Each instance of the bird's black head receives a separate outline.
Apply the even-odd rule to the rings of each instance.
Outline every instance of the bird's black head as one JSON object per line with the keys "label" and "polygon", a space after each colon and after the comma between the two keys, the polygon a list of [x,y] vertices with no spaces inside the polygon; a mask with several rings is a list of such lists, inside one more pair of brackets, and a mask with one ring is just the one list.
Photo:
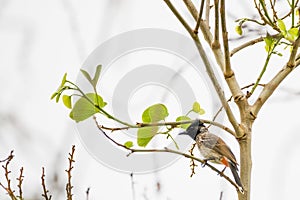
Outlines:
{"label": "bird's black head", "polygon": [[200,133],[200,127],[205,127],[205,125],[200,120],[196,120],[186,129],[187,130],[178,134],[181,135],[188,135],[193,139],[195,140],[197,135]]}

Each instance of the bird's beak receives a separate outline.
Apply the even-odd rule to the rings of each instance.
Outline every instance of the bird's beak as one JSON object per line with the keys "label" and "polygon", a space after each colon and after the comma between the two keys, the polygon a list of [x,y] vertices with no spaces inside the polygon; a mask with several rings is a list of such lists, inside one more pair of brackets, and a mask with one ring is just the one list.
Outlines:
{"label": "bird's beak", "polygon": [[188,132],[186,131],[179,133],[179,135],[188,135]]}

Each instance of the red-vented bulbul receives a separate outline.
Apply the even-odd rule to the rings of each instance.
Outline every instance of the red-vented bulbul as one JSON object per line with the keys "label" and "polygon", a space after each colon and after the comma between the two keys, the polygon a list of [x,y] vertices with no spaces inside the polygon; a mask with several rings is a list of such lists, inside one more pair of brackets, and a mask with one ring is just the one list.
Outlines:
{"label": "red-vented bulbul", "polygon": [[238,174],[238,164],[234,155],[229,147],[221,138],[214,134],[210,133],[203,123],[199,120],[195,120],[187,129],[187,130],[179,134],[180,135],[188,135],[193,139],[195,140],[200,152],[205,159],[205,161],[210,161],[214,163],[226,165],[224,166],[229,167],[232,173],[236,183],[240,188],[239,187],[241,193],[243,193],[243,187],[240,178]]}

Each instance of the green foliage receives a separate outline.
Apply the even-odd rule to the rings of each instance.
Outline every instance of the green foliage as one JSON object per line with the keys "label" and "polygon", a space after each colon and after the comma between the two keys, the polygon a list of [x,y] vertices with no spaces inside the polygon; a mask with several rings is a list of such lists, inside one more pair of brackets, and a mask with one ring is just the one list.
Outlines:
{"label": "green foliage", "polygon": [[129,148],[133,147],[133,142],[132,141],[128,141],[124,143],[124,146],[128,148]]}
{"label": "green foliage", "polygon": [[[55,93],[51,96],[51,100],[55,98],[57,103],[64,91],[71,91],[74,93],[72,95],[68,95],[64,94],[62,97],[63,104],[68,108],[72,110],[69,115],[71,119],[77,122],[80,122],[85,120],[97,113],[101,114],[108,118],[113,120],[126,126],[129,128],[137,128],[137,144],[141,147],[145,147],[152,139],[156,134],[163,134],[167,135],[167,139],[170,138],[172,139],[178,149],[176,142],[170,133],[174,128],[181,128],[186,129],[190,124],[181,124],[177,126],[169,126],[165,125],[166,129],[159,133],[159,125],[154,124],[166,119],[169,115],[168,109],[165,105],[160,103],[152,105],[146,108],[142,114],[142,121],[144,124],[148,124],[148,126],[143,126],[133,125],[126,122],[122,121],[111,115],[103,109],[107,104],[100,95],[98,95],[96,87],[100,76],[101,70],[101,65],[97,65],[95,73],[93,79],[88,72],[81,68],[81,73],[86,79],[93,87],[94,91],[93,93],[85,93],[74,83],[68,80],[67,79],[67,74],[64,74],[60,85]],[[192,109],[188,112],[194,112],[201,115],[205,113],[204,109],[203,109],[198,102],[194,102]],[[177,122],[184,121],[191,121],[190,117],[186,116],[179,116],[176,120]],[[130,148],[134,145],[132,141],[128,141],[124,143],[124,147]],[[71,98],[75,96],[80,98],[74,99]],[[74,103],[72,106],[72,99]]]}
{"label": "green foliage", "polygon": [[66,107],[70,109],[72,109],[71,96],[65,95],[63,95],[63,102]]}
{"label": "green foliage", "polygon": [[98,108],[103,108],[107,103],[102,100],[104,99],[100,96],[96,94],[92,93],[87,93],[89,94],[86,94],[78,100],[77,101],[74,106],[72,110],[69,115],[71,119],[75,120],[77,122],[83,121],[84,120],[99,112],[101,110]]}
{"label": "green foliage", "polygon": [[264,39],[265,43],[265,49],[268,53],[272,51],[274,48],[275,42],[276,44],[276,39],[271,36],[268,34],[267,35]]}
{"label": "green foliage", "polygon": [[102,67],[102,65],[98,65],[96,68],[96,71],[94,75],[93,80],[90,76],[88,72],[82,69],[80,69],[80,70],[85,77],[95,89],[98,82],[98,78],[99,79]]}
{"label": "green foliage", "polygon": [[68,88],[64,86],[66,82],[67,73],[65,73],[63,77],[60,85],[56,91],[57,92],[54,92],[51,96],[51,100],[56,97],[56,103],[58,102],[62,93],[65,89],[66,89]]}
{"label": "green foliage", "polygon": [[169,115],[167,107],[163,104],[155,104],[149,107],[143,112],[142,117],[142,121],[147,123],[156,122],[163,120]]}
{"label": "green foliage", "polygon": [[243,33],[242,27],[239,25],[235,27],[235,30],[237,34],[241,36]]}
{"label": "green foliage", "polygon": [[277,21],[277,25],[281,32],[281,33],[285,39],[289,40],[290,42],[294,42],[297,38],[299,34],[298,28],[293,27],[288,30],[287,31],[286,26],[282,20],[278,19]]}
{"label": "green foliage", "polygon": [[[176,122],[184,121],[188,121],[192,119],[187,116],[180,116],[176,118]],[[188,128],[190,124],[182,124],[178,126],[179,128],[186,129]]]}
{"label": "green foliage", "polygon": [[142,147],[146,147],[146,146],[157,133],[158,132],[158,128],[157,126],[154,126],[150,127],[143,127],[138,129],[137,136],[137,144]]}
{"label": "green foliage", "polygon": [[205,114],[205,110],[201,108],[200,104],[198,102],[194,102],[192,110],[194,112],[201,115]]}

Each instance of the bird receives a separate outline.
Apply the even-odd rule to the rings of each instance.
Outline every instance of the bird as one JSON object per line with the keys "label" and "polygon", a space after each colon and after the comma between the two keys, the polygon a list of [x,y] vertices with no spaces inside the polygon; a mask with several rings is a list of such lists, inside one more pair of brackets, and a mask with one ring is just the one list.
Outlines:
{"label": "bird", "polygon": [[242,184],[238,172],[238,164],[234,155],[228,145],[218,136],[209,132],[208,128],[204,124],[201,120],[196,120],[183,132],[179,133],[179,135],[187,135],[191,137],[196,143],[200,152],[204,158],[205,162],[209,161],[217,164],[221,164],[225,165],[224,171],[228,166],[232,173],[236,183],[239,187],[239,192],[244,193],[243,185]]}

